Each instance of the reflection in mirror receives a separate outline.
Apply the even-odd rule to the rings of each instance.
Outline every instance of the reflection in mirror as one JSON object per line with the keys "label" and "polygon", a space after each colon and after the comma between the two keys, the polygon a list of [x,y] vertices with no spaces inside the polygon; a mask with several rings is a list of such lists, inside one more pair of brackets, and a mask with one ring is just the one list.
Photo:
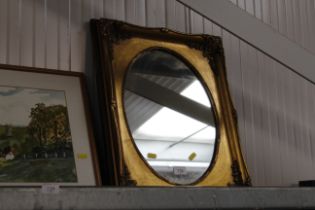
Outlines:
{"label": "reflection in mirror", "polygon": [[159,176],[172,183],[179,184],[192,184],[200,179],[210,166],[215,147],[216,131],[211,103],[207,94],[203,86],[189,66],[176,56],[166,51],[158,49],[144,51],[135,58],[129,68],[125,79],[124,90],[124,104],[128,125],[134,141],[143,158]]}

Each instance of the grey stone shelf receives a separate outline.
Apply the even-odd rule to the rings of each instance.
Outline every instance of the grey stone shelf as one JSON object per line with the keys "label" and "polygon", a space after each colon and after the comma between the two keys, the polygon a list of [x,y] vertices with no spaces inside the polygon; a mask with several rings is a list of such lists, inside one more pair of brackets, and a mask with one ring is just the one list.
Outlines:
{"label": "grey stone shelf", "polygon": [[146,187],[138,188],[123,188],[119,187],[115,188],[111,187],[93,188],[61,188],[55,192],[48,192],[41,188],[0,188],[0,210],[32,210],[37,209],[44,210],[48,209],[71,210],[77,209],[82,210],[123,209],[300,209],[302,208],[315,209],[315,188],[240,188],[236,187],[228,188],[197,188],[189,187],[167,188],[150,188]]}

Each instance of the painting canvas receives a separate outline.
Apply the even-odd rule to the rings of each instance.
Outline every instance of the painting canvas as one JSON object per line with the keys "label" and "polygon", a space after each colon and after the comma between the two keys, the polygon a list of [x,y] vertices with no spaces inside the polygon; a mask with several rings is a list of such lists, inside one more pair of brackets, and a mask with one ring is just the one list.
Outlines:
{"label": "painting canvas", "polygon": [[11,86],[0,86],[0,182],[12,183],[37,182],[43,183],[50,182],[55,182],[70,183],[77,182],[77,175],[70,128],[68,114],[66,99],[64,91]]}

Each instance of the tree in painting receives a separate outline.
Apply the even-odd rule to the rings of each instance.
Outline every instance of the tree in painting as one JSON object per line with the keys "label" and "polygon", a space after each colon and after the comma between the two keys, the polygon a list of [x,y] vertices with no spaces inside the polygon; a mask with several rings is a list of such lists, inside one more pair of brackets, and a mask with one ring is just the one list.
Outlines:
{"label": "tree in painting", "polygon": [[[3,117],[0,121],[0,182],[76,182],[77,180],[68,115],[64,92],[60,91],[23,88],[16,88],[9,92],[1,92],[1,85],[0,88],[0,104],[0,108],[6,109],[6,112],[0,110]],[[14,115],[18,111],[19,115]],[[15,119],[13,115],[19,118]]]}
{"label": "tree in painting", "polygon": [[[31,109],[30,116],[31,120],[28,126],[28,132],[30,137],[36,141],[36,148],[45,149],[50,149],[49,151],[59,152],[62,151],[65,155],[65,151],[71,144],[71,138],[66,107],[61,105],[47,106],[43,103],[38,103],[35,107]],[[41,152],[46,152],[44,151],[38,151]]]}

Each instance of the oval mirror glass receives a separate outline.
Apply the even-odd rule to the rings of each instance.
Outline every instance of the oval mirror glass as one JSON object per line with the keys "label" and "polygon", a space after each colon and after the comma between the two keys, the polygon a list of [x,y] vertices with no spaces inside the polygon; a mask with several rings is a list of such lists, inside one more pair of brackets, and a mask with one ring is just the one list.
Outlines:
{"label": "oval mirror glass", "polygon": [[207,172],[213,158],[216,138],[216,130],[211,101],[204,87],[197,77],[192,69],[181,59],[177,56],[165,50],[157,49],[151,49],[143,52],[134,59],[127,72],[124,84],[124,105],[126,117],[131,135],[138,150],[142,157],[146,162],[156,173],[160,177],[173,184],[191,184],[196,182]]}

